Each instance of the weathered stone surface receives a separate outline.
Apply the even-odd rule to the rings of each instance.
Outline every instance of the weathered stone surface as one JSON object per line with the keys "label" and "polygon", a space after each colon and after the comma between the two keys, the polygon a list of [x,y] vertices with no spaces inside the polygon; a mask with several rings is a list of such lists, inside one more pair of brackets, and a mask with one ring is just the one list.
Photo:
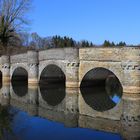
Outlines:
{"label": "weathered stone surface", "polygon": [[120,56],[121,52],[121,48],[110,48],[104,47],[106,48],[102,48],[98,47],[100,48],[91,48],[93,49],[89,48],[81,48],[79,51],[79,58],[80,60],[93,61],[114,61],[112,62],[117,61],[121,61],[121,54]]}
{"label": "weathered stone surface", "polygon": [[28,53],[26,53],[22,54],[14,55],[10,56],[10,62],[11,64],[16,63],[22,63],[27,62],[28,59],[27,54]]}
{"label": "weathered stone surface", "polygon": [[65,58],[65,51],[62,47],[62,49],[58,48],[54,49],[49,49],[44,51],[40,51],[39,54],[39,61],[50,60],[64,60]]}
{"label": "weathered stone surface", "polygon": [[138,61],[140,60],[140,48],[138,47],[125,47],[121,49],[122,59],[120,60],[127,61],[135,61],[133,62]]}
{"label": "weathered stone surface", "polygon": [[34,51],[29,51],[27,52],[28,58],[28,63],[31,64],[38,64],[38,52]]}

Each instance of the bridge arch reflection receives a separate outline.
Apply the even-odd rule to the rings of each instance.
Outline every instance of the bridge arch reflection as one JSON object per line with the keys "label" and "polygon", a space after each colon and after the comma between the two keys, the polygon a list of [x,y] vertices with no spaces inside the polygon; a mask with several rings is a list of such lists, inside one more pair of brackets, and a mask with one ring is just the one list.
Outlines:
{"label": "bridge arch reflection", "polygon": [[19,67],[15,69],[12,75],[11,81],[12,87],[15,93],[16,94],[20,97],[22,97],[26,95],[28,91],[28,74],[27,70],[21,67]]}
{"label": "bridge arch reflection", "polygon": [[100,111],[106,111],[111,109],[117,105],[120,101],[122,96],[123,90],[122,86],[119,80],[113,72],[105,68],[101,67],[97,67],[97,68],[92,69],[86,73],[82,80],[80,87],[81,93],[86,103],[95,110]]}
{"label": "bridge arch reflection", "polygon": [[41,74],[39,83],[41,95],[44,101],[48,102],[46,103],[52,106],[56,106],[62,102],[65,97],[65,82],[66,80],[64,72],[61,69],[61,68],[53,64],[49,64],[51,65],[46,66],[43,70]]}

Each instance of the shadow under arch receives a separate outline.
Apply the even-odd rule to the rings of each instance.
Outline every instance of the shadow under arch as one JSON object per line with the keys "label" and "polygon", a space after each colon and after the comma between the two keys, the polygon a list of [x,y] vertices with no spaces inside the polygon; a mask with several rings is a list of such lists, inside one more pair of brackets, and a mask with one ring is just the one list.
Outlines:
{"label": "shadow under arch", "polygon": [[19,67],[15,69],[12,76],[11,81],[12,87],[16,95],[19,95],[17,96],[22,97],[26,95],[28,91],[28,74],[27,70],[21,67]]}
{"label": "shadow under arch", "polygon": [[2,87],[2,71],[0,71],[0,90]]}
{"label": "shadow under arch", "polygon": [[113,72],[107,69],[100,67],[92,69],[86,73],[82,80],[80,87],[81,93],[86,103],[95,110],[100,111],[106,111],[111,109],[117,105],[120,101],[122,96],[123,90],[122,86],[119,80]]}
{"label": "shadow under arch", "polygon": [[46,101],[49,105],[54,106],[55,106],[61,103],[62,101],[65,97],[66,92],[65,91],[65,82],[66,80],[64,72],[61,69],[61,68],[53,64],[49,64],[51,65],[46,66],[43,70],[41,74],[39,83],[41,95],[44,101]]}

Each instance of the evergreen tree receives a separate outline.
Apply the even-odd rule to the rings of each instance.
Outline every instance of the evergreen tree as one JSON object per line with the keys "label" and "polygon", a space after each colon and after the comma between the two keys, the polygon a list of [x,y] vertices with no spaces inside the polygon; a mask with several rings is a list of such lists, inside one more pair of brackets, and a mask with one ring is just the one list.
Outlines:
{"label": "evergreen tree", "polygon": [[115,46],[126,46],[126,43],[121,41],[122,42],[120,42]]}
{"label": "evergreen tree", "polygon": [[112,48],[114,46],[116,46],[114,42],[112,42],[111,44]]}
{"label": "evergreen tree", "polygon": [[107,40],[105,40],[103,44],[103,46],[107,47],[111,46],[111,43]]}

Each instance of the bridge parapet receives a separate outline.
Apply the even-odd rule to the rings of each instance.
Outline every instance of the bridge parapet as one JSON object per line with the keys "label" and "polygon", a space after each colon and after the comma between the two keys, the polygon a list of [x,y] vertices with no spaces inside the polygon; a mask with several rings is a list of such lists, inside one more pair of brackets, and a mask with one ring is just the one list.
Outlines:
{"label": "bridge parapet", "polygon": [[24,63],[28,61],[27,58],[27,53],[22,53],[24,54],[19,54],[10,56],[10,62],[11,64],[18,63]]}
{"label": "bridge parapet", "polygon": [[52,48],[54,49],[42,50],[44,51],[39,51],[39,61],[48,60],[79,60],[78,49],[76,48]]}
{"label": "bridge parapet", "polygon": [[111,48],[103,47],[99,48],[98,47],[94,48],[80,48],[79,51],[79,58],[80,60],[93,61],[121,61],[121,52],[122,48]]}
{"label": "bridge parapet", "polygon": [[51,49],[40,51],[39,52],[39,61],[48,60],[64,60],[65,58],[65,49],[63,48],[54,48],[56,49]]}
{"label": "bridge parapet", "polygon": [[138,47],[126,47],[122,48],[122,60],[126,60],[135,61],[140,61],[140,48]]}

